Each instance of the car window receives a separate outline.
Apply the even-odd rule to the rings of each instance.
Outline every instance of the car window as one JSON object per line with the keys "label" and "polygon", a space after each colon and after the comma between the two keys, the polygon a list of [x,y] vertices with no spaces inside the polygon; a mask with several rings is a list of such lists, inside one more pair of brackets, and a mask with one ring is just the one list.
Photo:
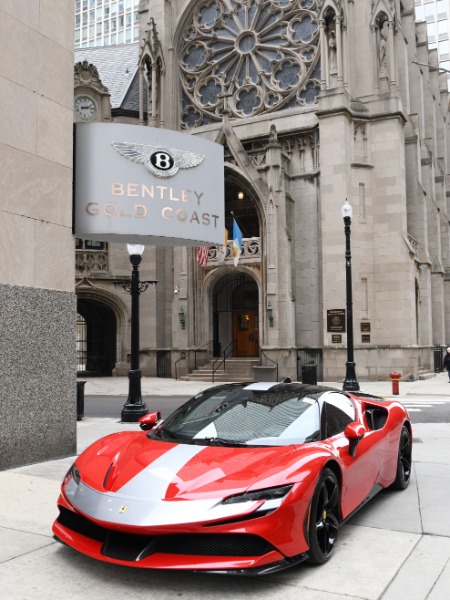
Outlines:
{"label": "car window", "polygon": [[354,405],[350,398],[342,394],[334,393],[329,393],[326,397],[323,407],[326,428],[325,435],[328,438],[343,432],[348,424],[356,420],[356,413]]}
{"label": "car window", "polygon": [[155,432],[155,437],[171,438],[184,443],[199,443],[206,440],[232,441],[256,445],[285,445],[311,442],[320,439],[320,413],[317,399],[300,394],[294,389],[274,392],[270,390],[252,390],[248,388],[237,387],[226,390],[206,392],[192,399],[173,413]]}
{"label": "car window", "polygon": [[[319,412],[317,402],[310,399],[295,397],[269,408],[257,402],[248,402],[244,404],[237,404],[214,420],[214,425],[218,437],[235,439],[248,442],[262,441],[271,437],[274,444],[288,439],[290,443],[302,443],[318,439],[319,429]],[[206,433],[200,431],[196,437],[200,437]]]}

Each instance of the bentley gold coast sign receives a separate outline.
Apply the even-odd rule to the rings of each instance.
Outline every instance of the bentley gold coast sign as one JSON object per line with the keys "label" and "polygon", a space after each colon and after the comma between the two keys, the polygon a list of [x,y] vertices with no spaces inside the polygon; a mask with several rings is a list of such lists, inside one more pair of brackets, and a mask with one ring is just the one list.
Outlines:
{"label": "bentley gold coast sign", "polygon": [[164,129],[122,124],[80,123],[75,125],[75,152],[74,233],[77,237],[99,241],[137,243],[155,245],[192,245],[218,243],[223,244],[224,232],[224,163],[222,146],[199,137]]}

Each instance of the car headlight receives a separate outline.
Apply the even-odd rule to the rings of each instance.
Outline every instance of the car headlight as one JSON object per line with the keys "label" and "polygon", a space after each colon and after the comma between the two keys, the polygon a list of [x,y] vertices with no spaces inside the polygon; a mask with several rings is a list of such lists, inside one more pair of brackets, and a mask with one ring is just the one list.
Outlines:
{"label": "car headlight", "polygon": [[289,492],[294,484],[281,486],[246,492],[229,496],[221,502],[226,505],[238,503],[259,501],[262,500],[266,501],[273,500],[277,500],[281,501]]}
{"label": "car headlight", "polygon": [[79,471],[76,465],[76,463],[74,463],[70,468],[64,478],[63,482],[63,486],[65,486],[70,479],[71,478],[73,478],[74,482],[78,485],[79,484],[81,480],[81,476]]}

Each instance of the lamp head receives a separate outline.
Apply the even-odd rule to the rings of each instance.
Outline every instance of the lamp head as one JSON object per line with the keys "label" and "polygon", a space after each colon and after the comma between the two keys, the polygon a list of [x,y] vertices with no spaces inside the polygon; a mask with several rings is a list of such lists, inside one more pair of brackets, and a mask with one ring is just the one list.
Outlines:
{"label": "lamp head", "polygon": [[341,210],[342,217],[345,219],[345,217],[349,217],[352,218],[352,208],[348,201],[348,199],[347,198]]}
{"label": "lamp head", "polygon": [[145,246],[140,244],[127,244],[127,249],[130,257],[131,256],[142,256],[143,252],[144,252]]}
{"label": "lamp head", "polygon": [[144,245],[136,244],[127,244],[127,248],[129,255],[130,261],[133,267],[138,267],[141,262],[142,258],[143,250],[144,252],[145,247]]}

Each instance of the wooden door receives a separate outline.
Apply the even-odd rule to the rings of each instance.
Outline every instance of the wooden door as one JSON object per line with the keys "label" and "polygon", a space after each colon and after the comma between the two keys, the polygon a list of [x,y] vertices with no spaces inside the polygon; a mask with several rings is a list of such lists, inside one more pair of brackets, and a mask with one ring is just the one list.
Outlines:
{"label": "wooden door", "polygon": [[258,356],[259,352],[258,312],[254,311],[235,311],[233,314],[233,337],[235,345],[235,356],[240,357]]}

